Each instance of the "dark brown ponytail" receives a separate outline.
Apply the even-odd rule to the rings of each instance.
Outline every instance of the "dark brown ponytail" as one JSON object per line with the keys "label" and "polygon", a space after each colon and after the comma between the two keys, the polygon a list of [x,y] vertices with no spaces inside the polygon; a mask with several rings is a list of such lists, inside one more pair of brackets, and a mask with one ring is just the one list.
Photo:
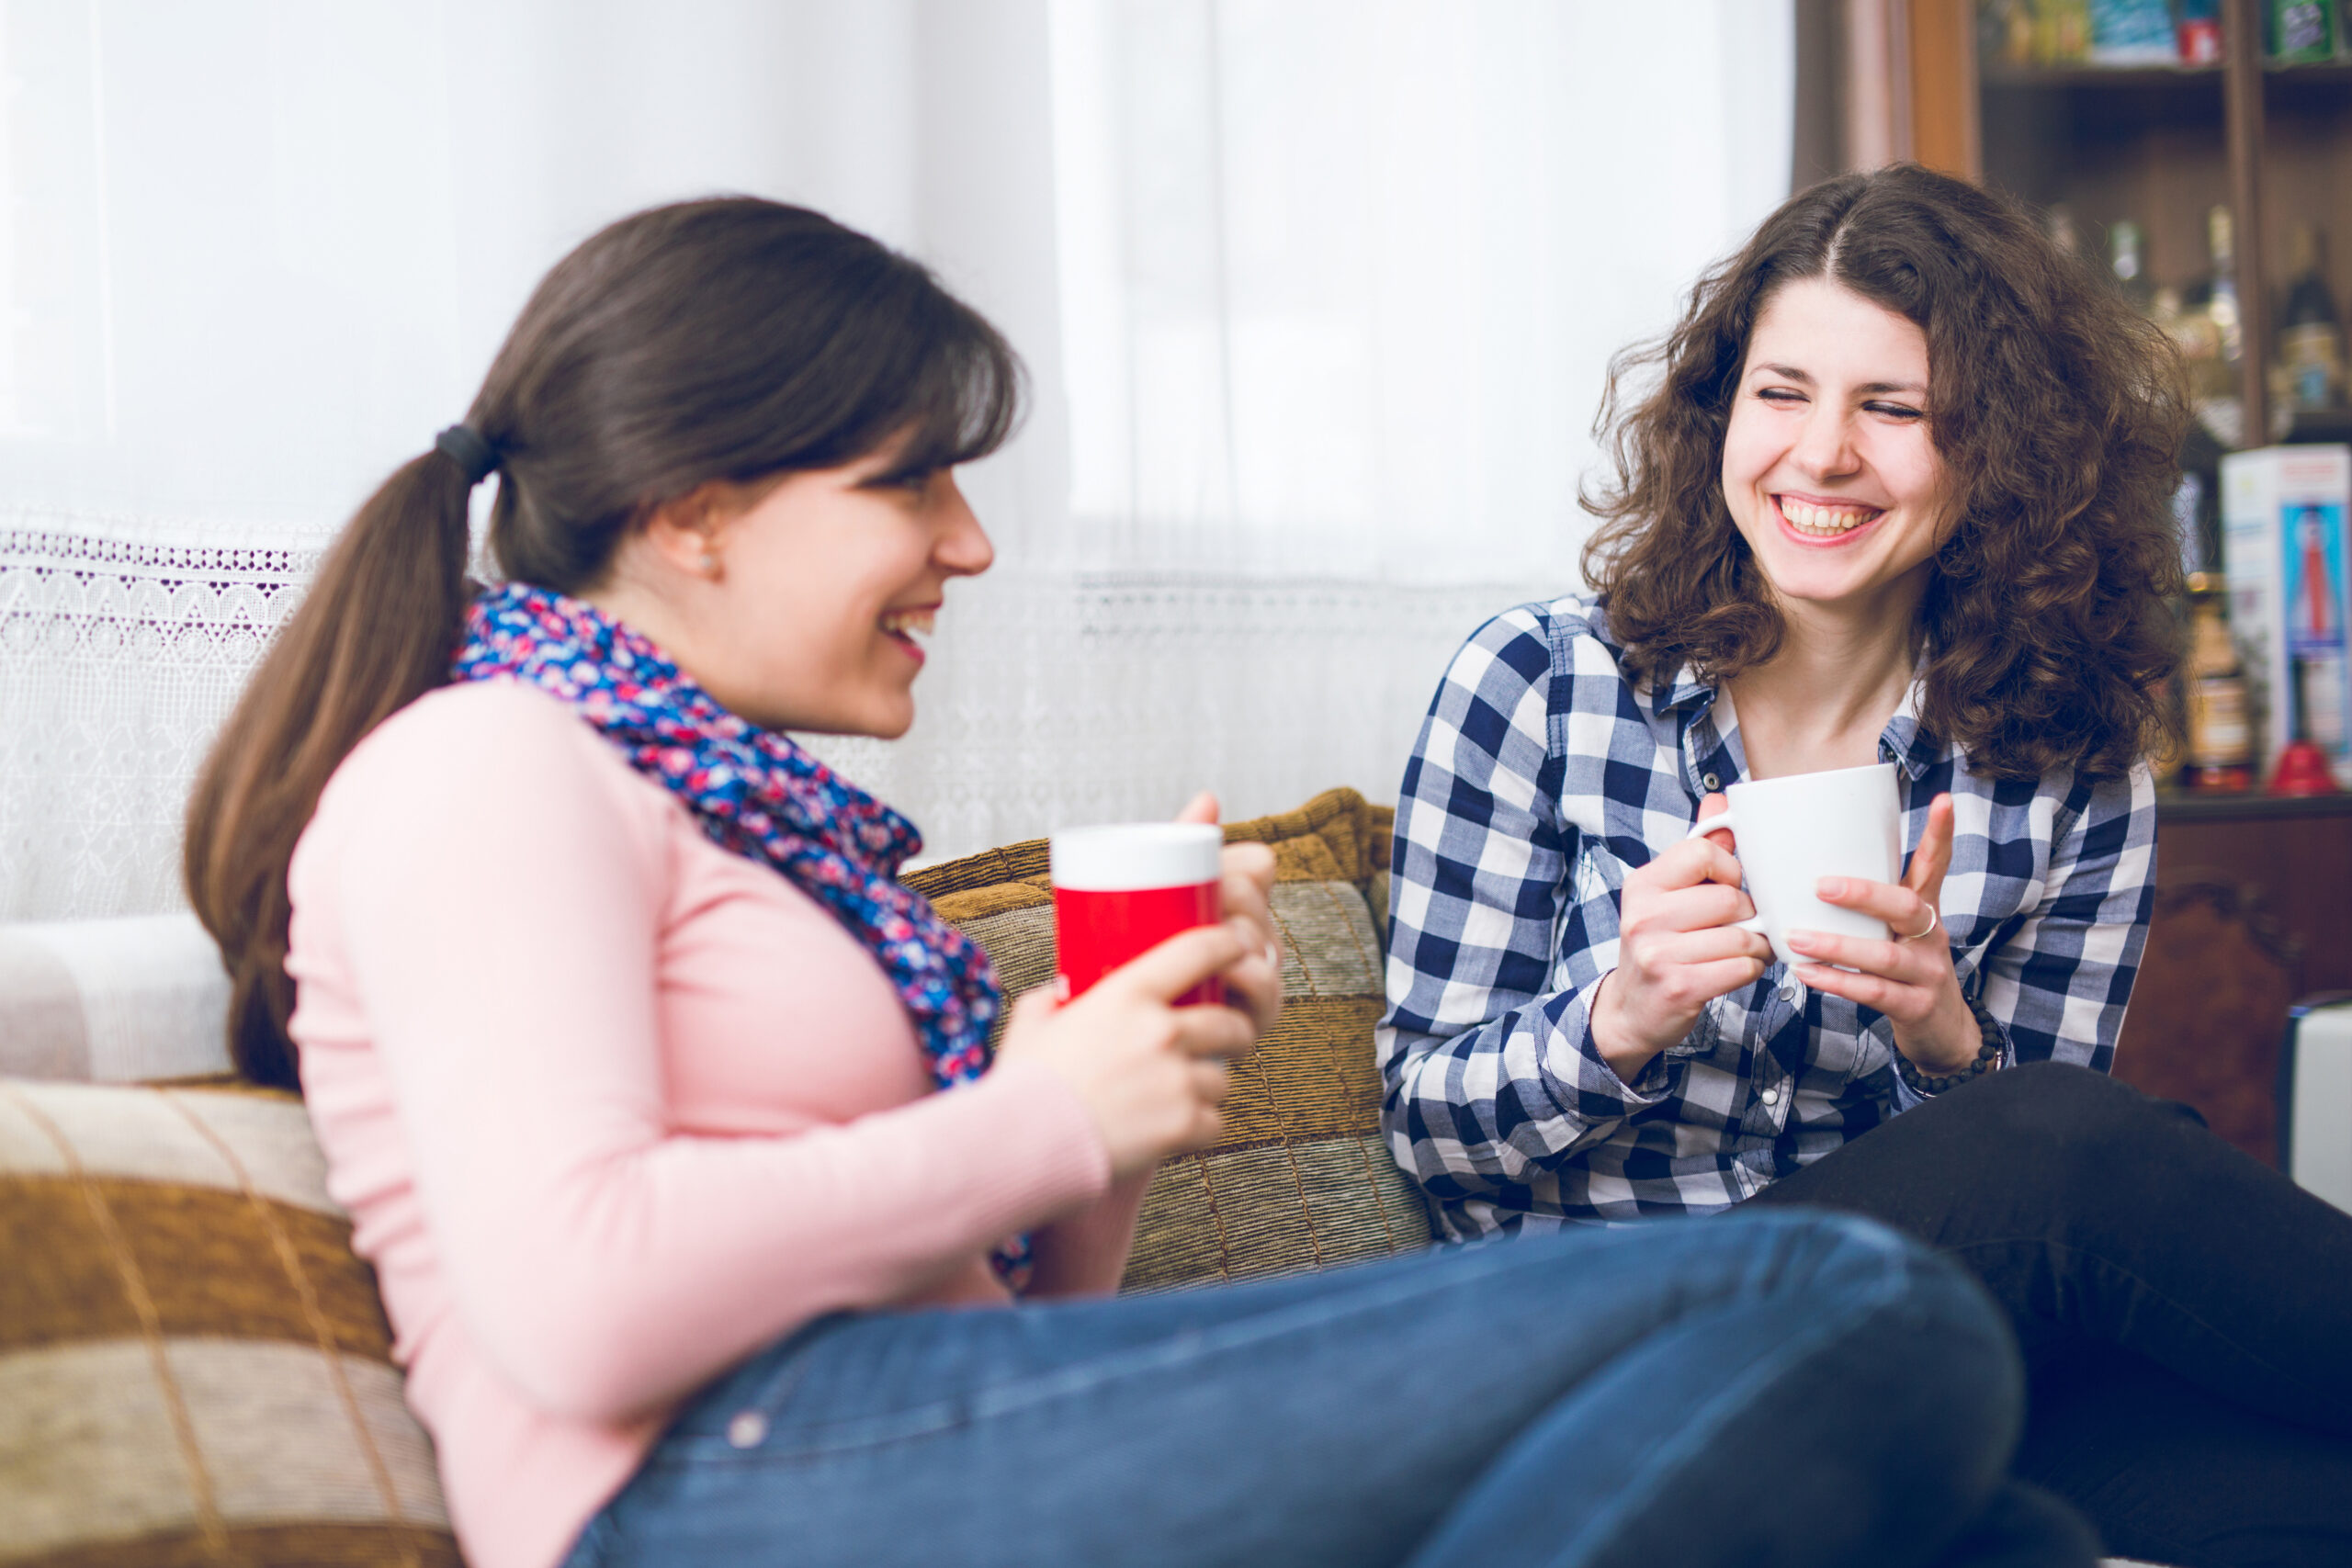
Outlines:
{"label": "dark brown ponytail", "polygon": [[[489,544],[503,575],[571,593],[598,583],[628,530],[662,504],[716,480],[744,485],[781,473],[847,463],[897,438],[908,468],[944,468],[985,455],[1006,440],[1018,418],[1020,365],[998,333],[915,263],[812,211],[751,198],[718,198],[639,212],[595,234],[556,265],[530,299],[465,419],[499,455]],[[399,468],[353,517],[216,740],[191,794],[183,865],[190,904],[221,949],[232,983],[228,1043],[241,1071],[260,1082],[294,1086],[293,984],[286,973],[288,862],[331,773],[376,724],[447,679],[467,599],[469,479],[453,458],[432,450]]]}

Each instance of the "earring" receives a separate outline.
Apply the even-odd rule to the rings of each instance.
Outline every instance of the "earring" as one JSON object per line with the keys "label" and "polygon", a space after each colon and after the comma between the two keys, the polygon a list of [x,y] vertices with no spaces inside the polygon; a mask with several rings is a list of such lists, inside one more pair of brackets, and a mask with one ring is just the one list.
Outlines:
{"label": "earring", "polygon": [[716,581],[719,575],[719,558],[713,552],[705,549],[698,558],[698,566],[703,574]]}

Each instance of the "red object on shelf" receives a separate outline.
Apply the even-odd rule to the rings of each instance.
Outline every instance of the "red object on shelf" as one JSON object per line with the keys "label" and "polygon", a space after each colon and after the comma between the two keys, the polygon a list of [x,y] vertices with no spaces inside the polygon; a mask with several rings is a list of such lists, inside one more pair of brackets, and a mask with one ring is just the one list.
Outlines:
{"label": "red object on shelf", "polygon": [[2331,795],[2338,792],[2326,755],[2317,745],[2307,739],[2291,740],[2281,751],[2267,786],[2268,795],[2285,796],[2305,796]]}
{"label": "red object on shelf", "polygon": [[2223,51],[2221,28],[2217,17],[2181,20],[2177,25],[2177,40],[2180,61],[2184,65],[2205,66],[2221,63]]}

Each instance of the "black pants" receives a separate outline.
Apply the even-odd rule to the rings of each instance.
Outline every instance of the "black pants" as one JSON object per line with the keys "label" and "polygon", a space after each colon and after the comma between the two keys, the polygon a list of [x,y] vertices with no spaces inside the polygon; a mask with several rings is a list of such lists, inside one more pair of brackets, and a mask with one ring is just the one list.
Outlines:
{"label": "black pants", "polygon": [[2095,1522],[2109,1552],[2190,1568],[2352,1564],[2352,1219],[2210,1134],[2195,1112],[2079,1067],[2042,1064],[1991,1075],[1905,1114],[1750,1200],[1761,1203],[1801,1203],[1867,1214],[1912,1234],[1971,1267],[2014,1317],[2032,1377],[2029,1422],[2016,1472],[2071,1501]]}

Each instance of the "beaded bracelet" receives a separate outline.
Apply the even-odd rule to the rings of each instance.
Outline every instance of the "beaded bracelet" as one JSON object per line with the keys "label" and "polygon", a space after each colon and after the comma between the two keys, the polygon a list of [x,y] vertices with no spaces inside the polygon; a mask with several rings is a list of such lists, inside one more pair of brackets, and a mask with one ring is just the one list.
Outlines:
{"label": "beaded bracelet", "polygon": [[1976,1056],[1969,1066],[1954,1073],[1941,1076],[1926,1076],[1898,1049],[1895,1053],[1895,1066],[1902,1080],[1915,1092],[1924,1097],[1939,1094],[1996,1068],[2004,1055],[2004,1043],[1999,1026],[1977,998],[1970,998],[1967,1002],[1984,1037]]}

